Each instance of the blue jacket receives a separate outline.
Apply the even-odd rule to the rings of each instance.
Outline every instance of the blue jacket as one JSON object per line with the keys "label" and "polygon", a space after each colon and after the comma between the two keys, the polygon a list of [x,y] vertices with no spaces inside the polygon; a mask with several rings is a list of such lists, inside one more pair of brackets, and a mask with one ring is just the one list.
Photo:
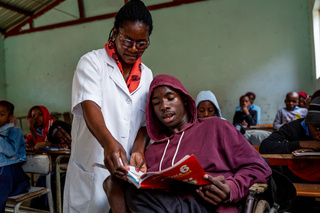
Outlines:
{"label": "blue jacket", "polygon": [[26,161],[26,148],[25,150],[26,144],[25,139],[24,139],[22,130],[18,127],[14,126],[11,122],[0,127],[0,167],[18,163],[21,162]]}

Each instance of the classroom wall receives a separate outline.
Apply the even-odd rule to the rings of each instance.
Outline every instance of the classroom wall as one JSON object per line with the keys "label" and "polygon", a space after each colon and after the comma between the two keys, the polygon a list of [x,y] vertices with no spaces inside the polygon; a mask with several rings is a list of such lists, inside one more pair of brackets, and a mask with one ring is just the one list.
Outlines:
{"label": "classroom wall", "polygon": [[0,38],[0,99],[6,99],[6,94],[5,73],[5,64],[4,47],[4,42],[2,38]]}
{"label": "classroom wall", "polygon": [[[262,108],[262,123],[272,123],[277,110],[284,106],[284,98],[286,93],[293,90],[312,93],[314,89],[310,26],[310,10],[308,1],[302,0],[211,0],[180,6],[151,11],[154,21],[154,30],[151,36],[151,44],[143,56],[143,62],[153,70],[154,75],[165,73],[173,75],[179,78],[195,99],[198,91],[211,89],[216,95],[224,117],[231,121],[240,96],[248,91],[254,91],[257,96],[255,103]],[[70,111],[71,103],[71,86],[73,73],[79,59],[82,55],[91,50],[103,47],[107,40],[109,32],[113,25],[113,18],[89,23],[7,38],[4,42],[6,75],[8,84],[6,96],[16,104],[16,115],[25,115],[30,107],[37,104],[41,104],[47,106],[49,110],[61,112]],[[53,20],[49,16],[57,16],[56,12],[44,15],[43,19]],[[73,8],[72,4],[67,0],[67,8]]]}

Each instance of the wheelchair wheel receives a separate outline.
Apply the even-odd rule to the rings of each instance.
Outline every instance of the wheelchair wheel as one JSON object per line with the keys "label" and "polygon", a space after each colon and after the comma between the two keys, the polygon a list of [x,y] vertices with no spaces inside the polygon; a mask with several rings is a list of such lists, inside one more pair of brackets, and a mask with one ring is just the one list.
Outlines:
{"label": "wheelchair wheel", "polygon": [[255,206],[253,213],[269,213],[270,209],[270,207],[269,203],[265,200],[260,200]]}

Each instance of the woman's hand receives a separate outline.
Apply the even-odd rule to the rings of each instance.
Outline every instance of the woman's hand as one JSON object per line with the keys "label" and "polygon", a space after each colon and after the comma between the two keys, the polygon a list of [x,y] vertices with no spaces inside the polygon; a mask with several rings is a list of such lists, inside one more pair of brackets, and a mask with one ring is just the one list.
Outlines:
{"label": "woman's hand", "polygon": [[105,143],[104,150],[104,163],[107,168],[111,174],[123,180],[126,179],[125,173],[126,174],[128,170],[128,166],[127,162],[126,152],[120,143],[114,139],[112,139]]}
{"label": "woman's hand", "polygon": [[213,184],[207,184],[209,185],[201,186],[198,190],[197,188],[197,193],[206,201],[214,205],[218,205],[229,198],[230,194],[230,187],[224,176],[213,177],[207,174],[203,176],[203,178],[211,182]]}
{"label": "woman's hand", "polygon": [[137,168],[144,173],[148,172],[147,171],[146,162],[144,156],[144,154],[140,152],[135,152],[133,153],[132,153],[130,161],[130,165],[135,167]]}
{"label": "woman's hand", "polygon": [[305,149],[311,149],[313,151],[320,151],[320,141],[314,140],[310,140],[306,141],[301,141],[299,142],[300,148]]}

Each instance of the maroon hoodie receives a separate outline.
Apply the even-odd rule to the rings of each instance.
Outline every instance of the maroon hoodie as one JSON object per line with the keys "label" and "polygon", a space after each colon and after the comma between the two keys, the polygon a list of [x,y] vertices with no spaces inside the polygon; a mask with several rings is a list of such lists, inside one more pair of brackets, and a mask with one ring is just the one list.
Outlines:
{"label": "maroon hoodie", "polygon": [[[147,130],[150,137],[155,142],[146,149],[145,157],[147,164],[148,172],[155,171],[159,171],[161,158],[164,157],[161,166],[161,170],[168,168],[181,159],[186,155],[194,154],[197,159],[208,174],[214,177],[221,175],[225,177],[230,186],[230,198],[216,210],[219,212],[237,212],[236,208],[232,205],[227,204],[230,202],[235,203],[239,201],[247,195],[249,187],[256,182],[261,182],[266,183],[268,178],[272,173],[270,168],[259,154],[230,122],[216,117],[197,119],[197,113],[195,101],[188,93],[179,80],[172,76],[168,75],[157,75],[151,83],[146,108],[146,116]],[[180,92],[188,99],[188,105],[186,106],[190,116],[190,122],[179,132],[169,136],[165,135],[163,128],[153,111],[150,98],[153,91],[157,86],[169,86]]]}

